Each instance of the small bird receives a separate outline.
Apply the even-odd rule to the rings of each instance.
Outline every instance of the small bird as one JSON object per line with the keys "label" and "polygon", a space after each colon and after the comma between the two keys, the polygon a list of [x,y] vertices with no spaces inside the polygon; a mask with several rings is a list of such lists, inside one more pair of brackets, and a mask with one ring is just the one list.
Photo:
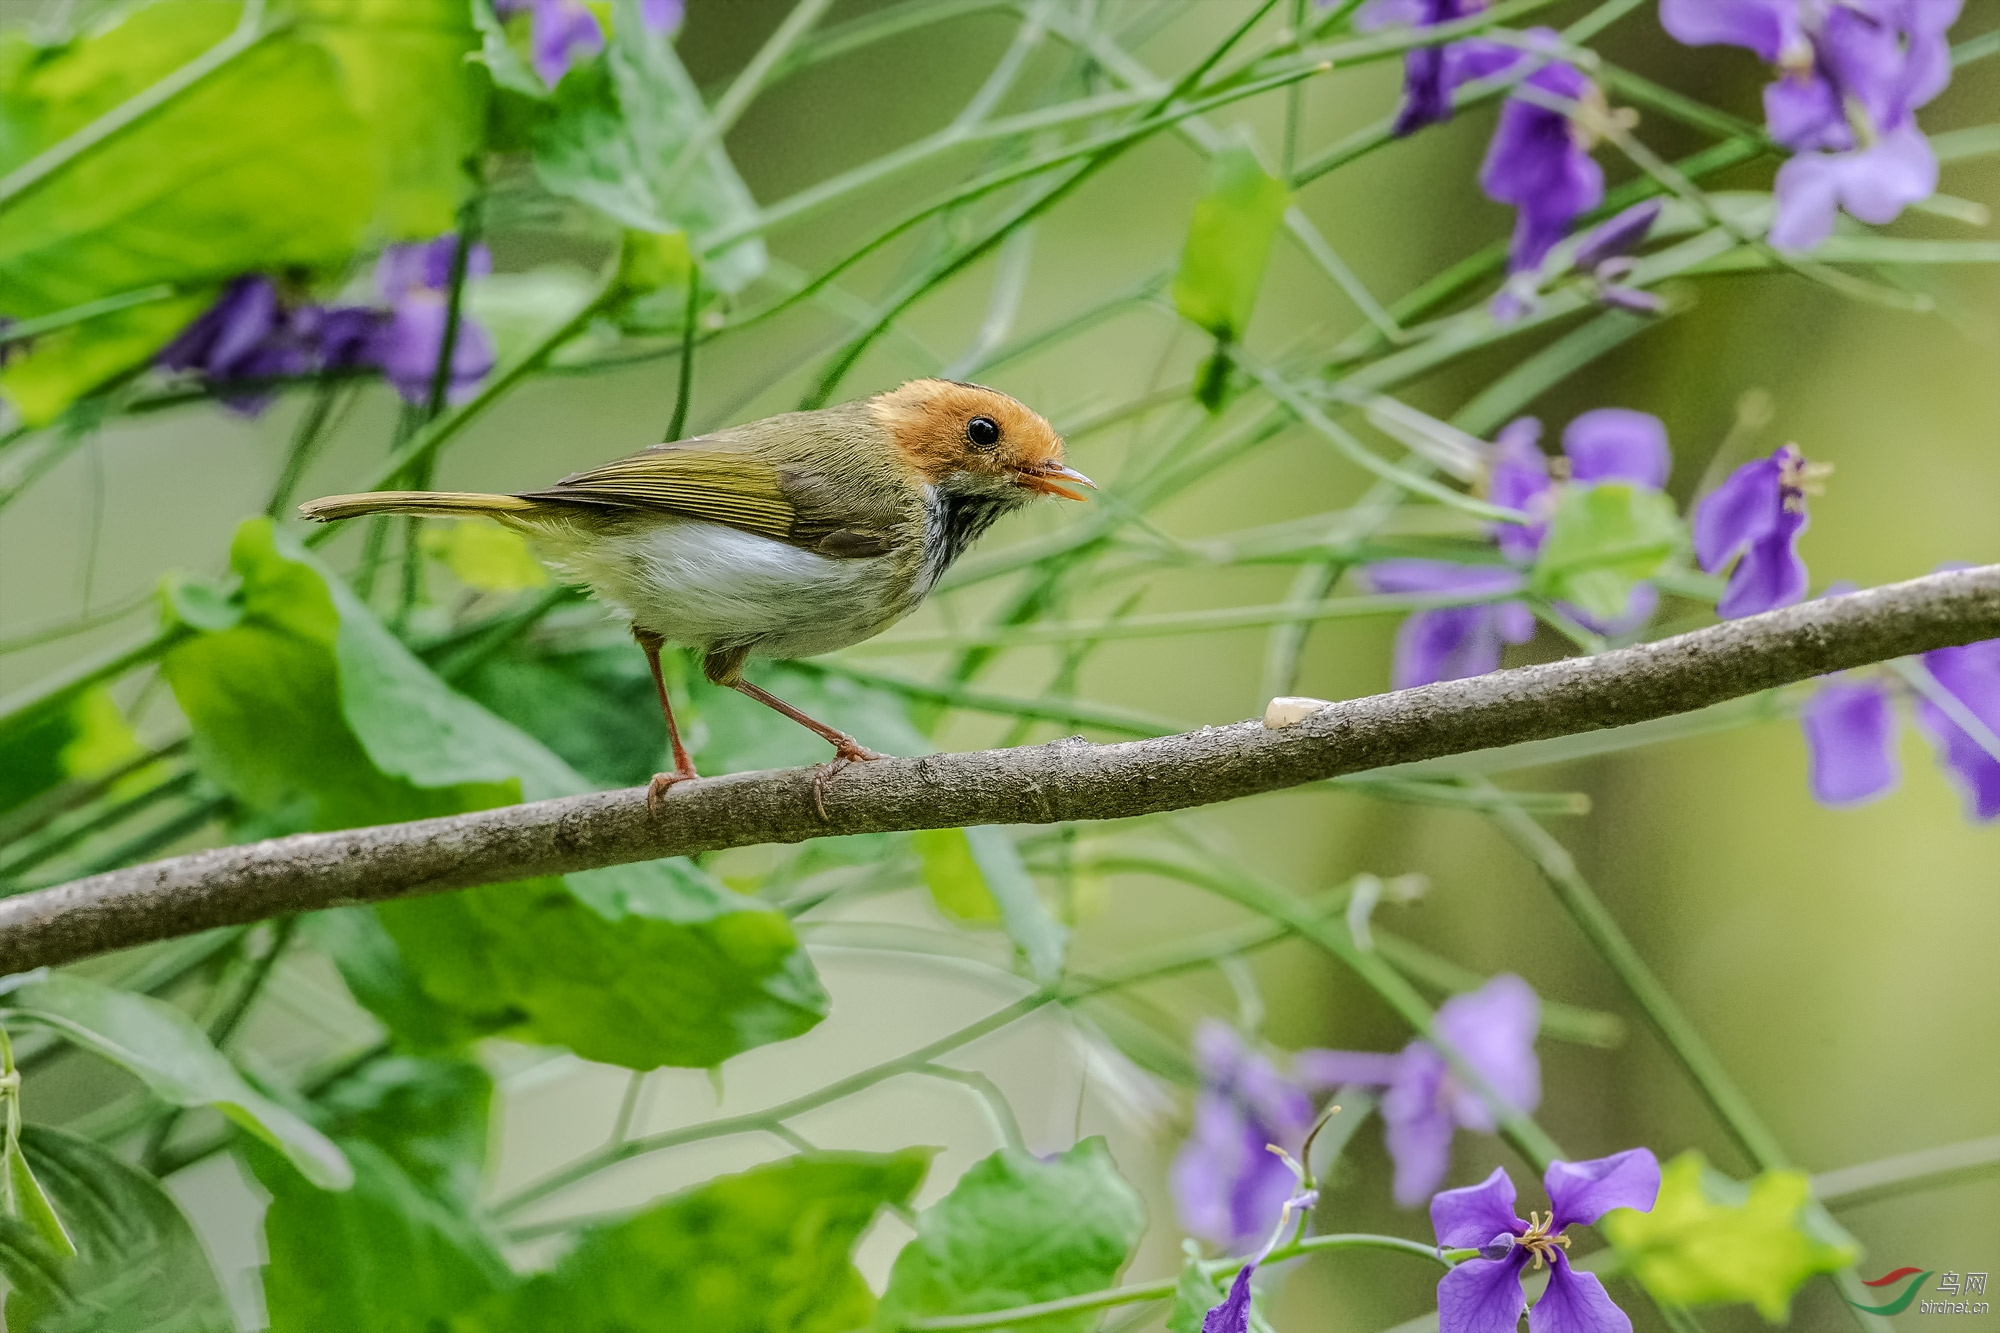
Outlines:
{"label": "small bird", "polygon": [[659,663],[662,645],[671,641],[701,650],[705,677],[771,707],[834,744],[836,756],[825,777],[849,763],[884,757],[743,678],[748,657],[795,658],[830,652],[873,637],[917,608],[955,559],[1001,516],[1042,495],[1084,499],[1064,484],[1095,485],[1064,462],[1063,441],[1043,417],[1008,395],[974,384],[923,378],[873,397],[814,411],[788,413],[651,448],[568,477],[546,490],[514,494],[390,491],[322,498],[299,506],[305,518],[325,522],[382,513],[490,517],[526,536],[561,575],[621,610],[650,663],[675,767],[652,778],[648,800],[654,809],[673,784],[699,777],[679,735]]}

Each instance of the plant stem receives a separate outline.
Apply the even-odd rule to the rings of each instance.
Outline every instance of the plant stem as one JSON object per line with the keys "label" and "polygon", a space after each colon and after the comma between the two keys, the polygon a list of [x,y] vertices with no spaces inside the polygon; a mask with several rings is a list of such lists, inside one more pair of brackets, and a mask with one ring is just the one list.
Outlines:
{"label": "plant stem", "polygon": [[700,308],[701,274],[699,265],[691,261],[688,274],[678,371],[677,394],[673,413],[663,438],[663,442],[672,443],[683,437],[691,404],[694,360],[698,342],[698,320]]}
{"label": "plant stem", "polygon": [[[1171,1299],[1175,1293],[1179,1278],[1167,1278],[1017,1307],[977,1313],[913,1319],[902,1325],[912,1333],[937,1333],[1008,1328],[1048,1318],[1135,1303]],[[1456,1265],[1441,1256],[1434,1246],[1418,1241],[1386,1235],[1351,1233],[1301,1237],[1276,1249],[1262,1261],[1268,1265],[1307,1255],[1349,1249],[1385,1250],[1430,1260],[1449,1270]],[[1203,1270],[1212,1279],[1232,1278],[1248,1260],[1238,1257],[1203,1264]]]}

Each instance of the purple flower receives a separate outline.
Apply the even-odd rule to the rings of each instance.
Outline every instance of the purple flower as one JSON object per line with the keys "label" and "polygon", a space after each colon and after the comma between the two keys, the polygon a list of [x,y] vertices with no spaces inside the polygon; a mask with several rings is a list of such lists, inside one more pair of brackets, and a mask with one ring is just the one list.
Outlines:
{"label": "purple flower", "polygon": [[[1509,252],[1508,271],[1515,274],[1535,268],[1577,217],[1602,201],[1603,171],[1590,156],[1588,136],[1565,112],[1514,96],[1506,100],[1478,179],[1487,197],[1516,207],[1517,221]],[[1596,94],[1585,76],[1567,64],[1552,61],[1530,75],[1522,82],[1543,94],[1580,104]]]}
{"label": "purple flower", "polygon": [[1265,1057],[1248,1048],[1231,1028],[1212,1020],[1203,1022],[1194,1035],[1194,1050],[1204,1083],[1195,1100],[1192,1131],[1171,1167],[1171,1183],[1182,1225],[1189,1234],[1239,1252],[1252,1247],[1294,1194],[1297,1181],[1286,1161],[1266,1149],[1271,1144],[1296,1154],[1313,1120],[1312,1102],[1303,1088],[1279,1073]]}
{"label": "purple flower", "polygon": [[[1491,1133],[1498,1124],[1483,1097],[1460,1082],[1437,1047],[1419,1038],[1395,1054],[1318,1050],[1301,1052],[1295,1065],[1300,1077],[1313,1087],[1328,1089],[1350,1083],[1384,1086],[1381,1108],[1387,1145],[1395,1165],[1394,1197],[1401,1206],[1416,1206],[1435,1191],[1449,1170],[1451,1140],[1459,1128]],[[1518,976],[1502,973],[1476,991],[1452,997],[1438,1009],[1436,1031],[1507,1105],[1523,1112],[1533,1111],[1540,1098],[1540,1069],[1533,1045],[1539,1024],[1539,1001],[1534,991]]]}
{"label": "purple flower", "polygon": [[1224,1301],[1206,1312],[1202,1326],[1202,1333],[1248,1333],[1251,1308],[1250,1280],[1256,1266],[1253,1262],[1239,1270]]}
{"label": "purple flower", "polygon": [[[1406,52],[1403,97],[1393,127],[1393,134],[1404,137],[1429,124],[1446,122],[1452,114],[1452,95],[1461,84],[1501,71],[1520,58],[1517,50],[1483,38],[1470,38],[1460,41],[1412,48]],[[1365,31],[1391,26],[1432,27],[1466,18],[1485,9],[1484,0],[1372,0],[1361,12],[1357,26]]]}
{"label": "purple flower", "polygon": [[638,0],[641,20],[647,28],[656,33],[670,33],[678,30],[684,18],[686,0]]}
{"label": "purple flower", "polygon": [[[448,235],[428,242],[389,246],[378,260],[375,277],[379,294],[392,307],[372,350],[372,358],[406,401],[420,405],[429,401],[448,320],[448,287],[457,238]],[[448,401],[457,402],[469,396],[495,363],[494,345],[484,329],[462,313],[453,348],[447,395]],[[484,245],[475,245],[467,256],[467,273],[476,276],[491,272],[491,257]]]}
{"label": "purple flower", "polygon": [[1830,236],[1839,209],[1869,223],[1886,223],[1937,188],[1937,162],[1913,117],[1950,82],[1950,54],[1945,34],[1958,15],[1961,0],[1662,0],[1660,19],[1670,34],[1687,44],[1721,43],[1744,46],[1779,68],[1781,76],[1764,90],[1766,121],[1770,136],[1796,153],[1778,172],[1774,188],[1776,210],[1768,239],[1779,248],[1809,250]]}
{"label": "purple flower", "polygon": [[[228,283],[212,306],[194,320],[156,356],[155,363],[168,370],[192,372],[218,386],[266,381],[307,373],[318,362],[312,332],[318,316],[315,306],[293,311],[284,307],[275,284],[267,277],[252,274]],[[246,389],[221,394],[225,406],[254,416],[271,402],[271,389]]]}
{"label": "purple flower", "polygon": [[1813,250],[1831,235],[1840,209],[1863,221],[1880,225],[1894,220],[1906,206],[1934,194],[1938,180],[1938,164],[1928,141],[1912,123],[1885,134],[1868,146],[1842,153],[1800,153],[1779,168],[1774,189],[1776,208],[1767,239],[1779,249]]}
{"label": "purple flower", "polygon": [[1787,444],[1766,458],[1743,464],[1697,504],[1692,520],[1696,559],[1703,570],[1714,574],[1736,561],[1716,611],[1726,619],[1753,614],[1802,601],[1809,585],[1806,567],[1796,546],[1808,523],[1806,495],[1816,492],[1827,467],[1808,463],[1795,444]]}
{"label": "purple flower", "polygon": [[[1393,688],[1401,689],[1484,674],[1498,668],[1503,645],[1525,643],[1534,635],[1534,616],[1522,602],[1490,601],[1418,611],[1405,619],[1397,634],[1392,675]],[[1525,582],[1518,570],[1496,565],[1469,565],[1425,559],[1401,559],[1374,563],[1364,572],[1368,583],[1378,592],[1394,594],[1441,594],[1484,598],[1519,591]]]}
{"label": "purple flower", "polygon": [[[1423,559],[1387,560],[1368,566],[1363,575],[1374,591],[1395,594],[1442,594],[1482,600],[1413,613],[1398,630],[1391,683],[1398,689],[1483,674],[1498,668],[1504,645],[1526,643],[1534,634],[1534,616],[1523,602],[1500,599],[1525,587],[1523,571],[1538,558],[1557,496],[1548,458],[1539,447],[1540,422],[1521,417],[1500,430],[1488,457],[1485,493],[1492,503],[1530,515],[1528,522],[1497,522],[1488,531],[1507,565],[1470,565]],[[1600,409],[1577,416],[1563,433],[1566,475],[1571,485],[1622,482],[1659,490],[1665,483],[1671,463],[1664,425],[1648,414],[1622,409]],[[1601,633],[1625,633],[1646,623],[1657,604],[1657,591],[1643,584],[1635,588],[1624,615],[1602,624],[1572,608],[1564,608]]]}
{"label": "purple flower", "polygon": [[1806,705],[1799,716],[1810,755],[1810,788],[1815,801],[1831,807],[1861,805],[1892,791],[1899,777],[1895,755],[1895,722],[1889,689],[1878,677],[1855,680],[1828,680]]}
{"label": "purple flower", "polygon": [[[1927,697],[1917,701],[1918,722],[1934,741],[1940,762],[1966,795],[1969,816],[1982,823],[2000,816],[2000,763],[1981,740],[1959,724],[1943,706]],[[1957,647],[1934,650],[1923,655],[1922,664],[1939,686],[1953,697],[1986,731],[1989,739],[2000,730],[2000,640],[1989,640]]]}
{"label": "purple flower", "polygon": [[[530,40],[531,64],[545,84],[553,88],[573,64],[602,50],[605,44],[604,33],[596,18],[581,0],[493,0],[494,12],[503,19],[525,11],[531,14]],[[656,3],[647,9],[660,8]]]}
{"label": "purple flower", "polygon": [[1599,1278],[1569,1265],[1567,1226],[1595,1224],[1605,1213],[1622,1206],[1650,1212],[1660,1191],[1660,1169],[1654,1154],[1642,1147],[1585,1163],[1552,1162],[1543,1178],[1551,1206],[1547,1217],[1532,1211],[1527,1221],[1515,1216],[1515,1186],[1502,1167],[1479,1185],[1440,1193],[1431,1201],[1431,1215],[1439,1248],[1476,1250],[1478,1256],[1463,1261],[1438,1283],[1439,1333],[1514,1333],[1526,1301],[1520,1275],[1528,1266],[1550,1268],[1547,1289],[1528,1315],[1530,1333],[1629,1333],[1631,1322],[1610,1299]]}

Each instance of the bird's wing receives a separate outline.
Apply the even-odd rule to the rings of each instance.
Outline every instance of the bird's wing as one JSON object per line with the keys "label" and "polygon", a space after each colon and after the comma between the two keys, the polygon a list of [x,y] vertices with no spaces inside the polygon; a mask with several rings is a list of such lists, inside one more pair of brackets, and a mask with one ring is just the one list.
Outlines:
{"label": "bird's wing", "polygon": [[817,470],[790,463],[776,463],[745,450],[701,438],[650,449],[571,476],[545,491],[524,494],[521,498],[613,510],[647,510],[709,520],[841,559],[881,555],[893,547],[896,515],[879,502],[857,504],[851,488]]}

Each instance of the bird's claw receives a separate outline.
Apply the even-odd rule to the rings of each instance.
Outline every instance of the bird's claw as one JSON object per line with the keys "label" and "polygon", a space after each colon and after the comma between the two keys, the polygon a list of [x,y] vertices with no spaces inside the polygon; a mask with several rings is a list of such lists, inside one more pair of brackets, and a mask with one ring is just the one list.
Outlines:
{"label": "bird's claw", "polygon": [[817,812],[823,821],[829,818],[824,798],[826,785],[852,763],[877,761],[890,757],[861,745],[850,737],[836,744],[836,754],[834,758],[816,767],[813,779],[813,797]]}
{"label": "bird's claw", "polygon": [[691,769],[653,774],[647,789],[647,804],[650,814],[656,817],[660,814],[663,801],[668,791],[677,783],[699,779],[700,775]]}

